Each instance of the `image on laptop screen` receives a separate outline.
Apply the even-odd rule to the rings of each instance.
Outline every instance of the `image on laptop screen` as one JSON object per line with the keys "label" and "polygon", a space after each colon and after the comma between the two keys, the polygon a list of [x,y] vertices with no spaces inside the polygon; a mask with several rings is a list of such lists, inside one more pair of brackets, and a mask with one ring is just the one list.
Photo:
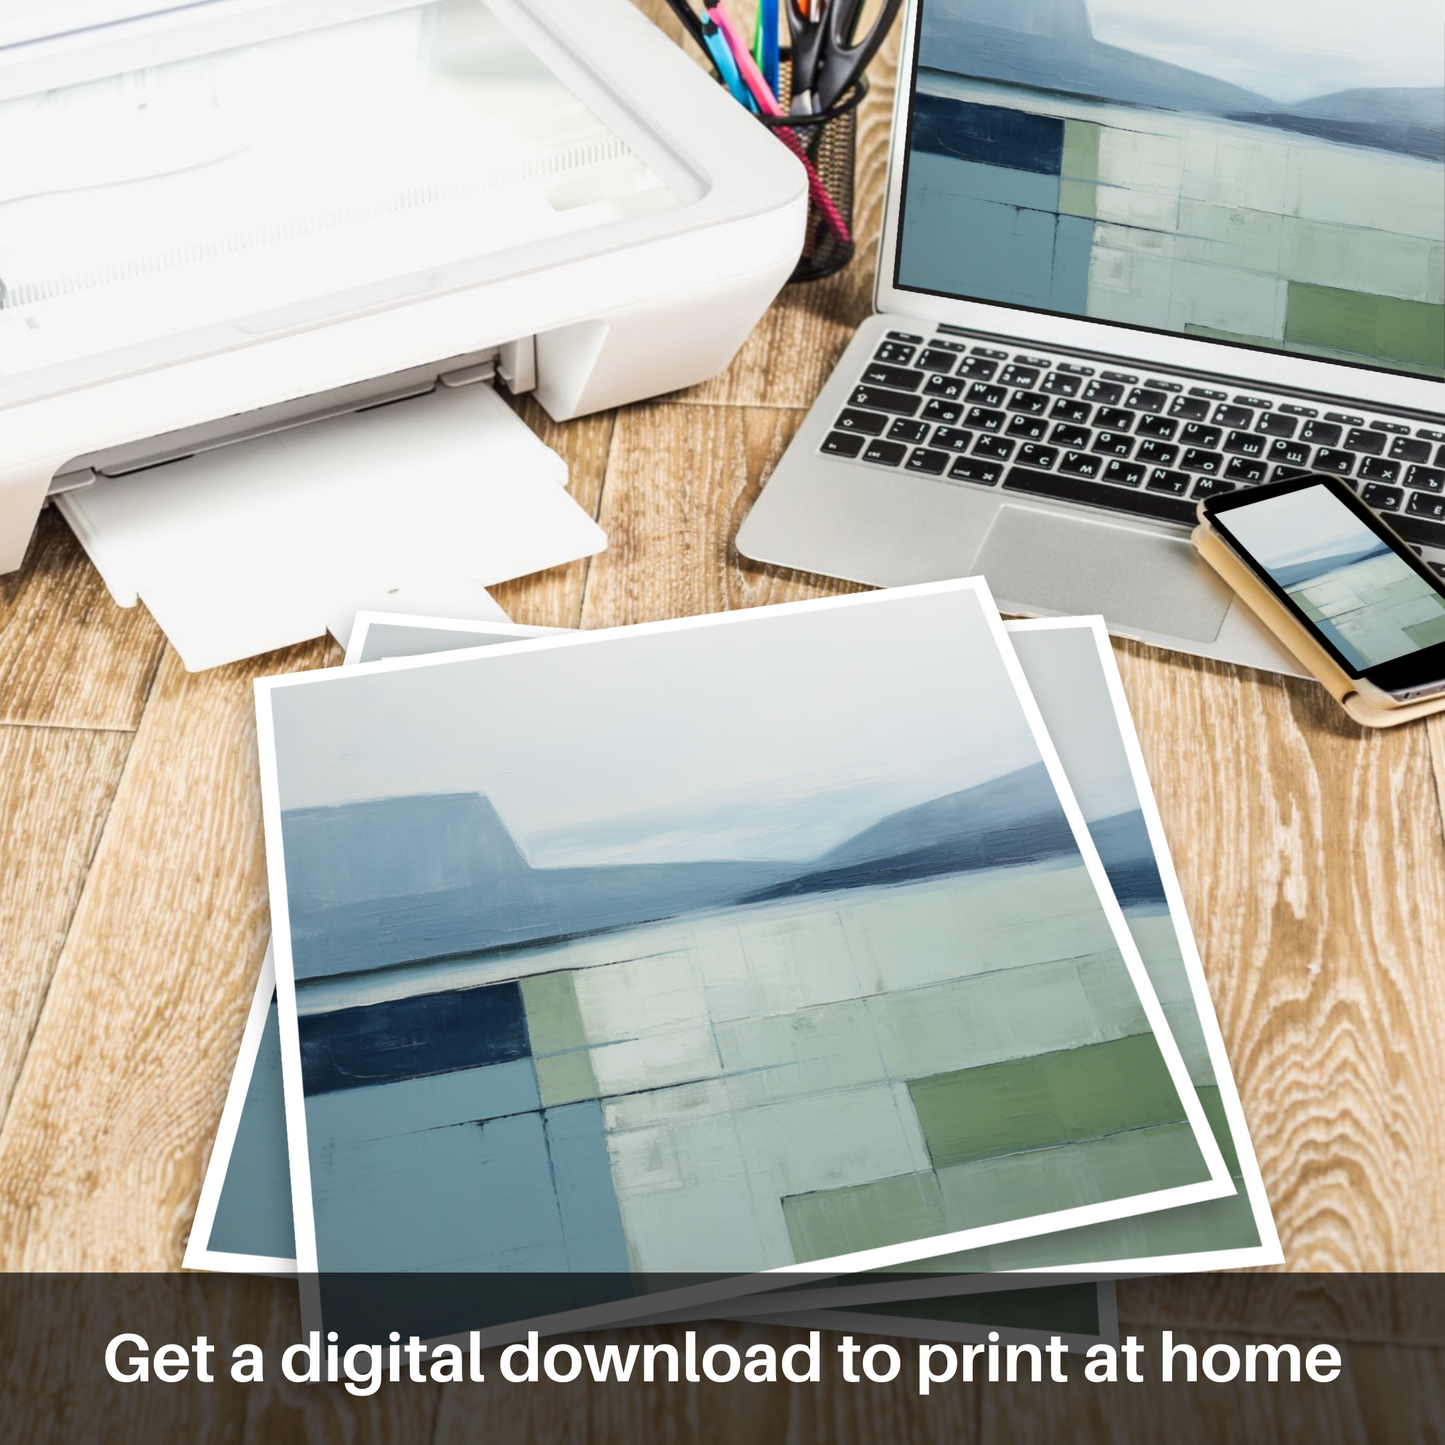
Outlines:
{"label": "image on laptop screen", "polygon": [[1445,377],[1445,14],[1437,0],[1379,0],[1369,7],[1324,0],[922,0],[894,283],[900,288],[1035,309],[1432,377]]}

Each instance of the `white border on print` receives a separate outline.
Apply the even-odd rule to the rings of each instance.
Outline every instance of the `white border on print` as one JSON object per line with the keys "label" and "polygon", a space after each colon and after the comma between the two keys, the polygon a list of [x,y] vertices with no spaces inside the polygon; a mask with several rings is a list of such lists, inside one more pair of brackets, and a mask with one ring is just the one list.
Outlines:
{"label": "white border on print", "polygon": [[[343,668],[362,665],[367,643],[372,626],[393,626],[420,630],[463,632],[478,636],[496,635],[519,641],[554,635],[571,635],[575,629],[531,626],[514,623],[508,620],[486,621],[435,618],[411,614],[397,614],[363,610],[356,614],[342,663]],[[374,659],[380,662],[393,659]]]}
{"label": "white border on print", "polygon": [[[1203,1268],[1220,1270],[1286,1263],[1208,984],[1117,663],[1103,616],[1074,618],[1021,619],[1004,624],[1007,632],[1088,628],[1092,634],[1111,699],[1186,972],[1260,1241],[1256,1246],[1190,1254],[1166,1255],[1051,1269],[1050,1273],[1173,1273]],[[1196,1263],[1205,1254],[1209,1264]]]}
{"label": "white border on print", "polygon": [[215,1216],[227,1177],[236,1136],[253,1073],[275,984],[273,947],[268,943],[240,1044],[236,1063],[203,1183],[182,1263],[183,1268],[292,1277],[297,1273],[296,1259],[220,1251],[209,1248]]}
{"label": "white border on print", "polygon": [[[1108,879],[983,578],[970,578],[591,632],[571,633],[508,645],[381,661],[342,671],[331,669],[255,680],[268,879],[272,903],[280,1027],[297,1250],[305,1328],[320,1328],[318,1262],[300,1064],[297,1007],[276,776],[276,749],[269,695],[282,688],[320,686],[362,673],[451,666],[560,647],[603,645],[618,638],[668,633],[708,626],[749,625],[780,615],[840,608],[886,605],[895,598],[953,592],[973,593],[1052,782],[1186,1114],[1210,1176],[1197,1183],[1030,1217],[773,1269],[638,1299],[630,1298],[548,1317],[548,1328],[620,1321],[663,1307],[735,1297],[740,1293],[786,1287],[794,1275],[862,1272],[949,1253],[1230,1195],[1235,1189]],[[519,1321],[484,1333],[484,1341],[511,1338],[534,1322]]]}
{"label": "white border on print", "polygon": [[[1058,1338],[1074,1356],[1083,1356],[1092,1345],[1107,1344],[1117,1350],[1119,1341],[1116,1290],[1114,1280],[1093,1281],[1097,1300],[1099,1333],[1089,1335],[1010,1327],[970,1322],[888,1315],[822,1307],[802,1311],[732,1316],[740,1322],[839,1332],[849,1331],[868,1336],[888,1336],[964,1344],[1032,1344],[1042,1348]],[[1019,1289],[1016,1275],[1014,1289]]]}
{"label": "white border on print", "polygon": [[[220,1272],[295,1277],[299,1270],[295,1257],[265,1256],[215,1250],[209,1247],[215,1216],[228,1175],[237,1132],[244,1109],[275,984],[274,946],[268,942],[194,1217],[182,1267]],[[363,655],[371,624],[431,630],[464,632],[476,637],[498,635],[511,640],[524,640],[569,630],[565,629],[530,627],[505,621],[481,622],[361,610],[355,617],[342,666],[355,666]]]}

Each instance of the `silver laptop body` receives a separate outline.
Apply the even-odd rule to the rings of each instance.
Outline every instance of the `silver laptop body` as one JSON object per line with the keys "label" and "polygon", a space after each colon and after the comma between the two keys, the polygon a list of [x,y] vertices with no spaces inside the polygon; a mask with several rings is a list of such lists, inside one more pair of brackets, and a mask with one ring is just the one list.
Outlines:
{"label": "silver laptop body", "polygon": [[[1153,34],[1132,0],[917,0],[907,13],[873,315],[860,327],[738,534],[739,551],[759,561],[886,586],[983,573],[1004,611],[1027,615],[1102,613],[1114,633],[1195,654],[1295,674],[1301,670],[1195,556],[1187,538],[1200,496],[1310,470],[1343,475],[1445,576],[1445,294],[1445,101],[1441,11],[1432,3],[1396,0],[1377,68],[1391,78],[1434,83],[1320,90],[1342,73],[1326,46],[1293,68],[1263,41],[1255,60],[1274,96],[1167,59],[1209,62],[1208,30],[1241,23],[1234,0],[1203,4],[1195,35]],[[1348,74],[1369,79],[1375,42],[1355,27]],[[1249,55],[1252,36],[1232,34],[1217,47]],[[1417,59],[1400,71],[1402,35]]]}

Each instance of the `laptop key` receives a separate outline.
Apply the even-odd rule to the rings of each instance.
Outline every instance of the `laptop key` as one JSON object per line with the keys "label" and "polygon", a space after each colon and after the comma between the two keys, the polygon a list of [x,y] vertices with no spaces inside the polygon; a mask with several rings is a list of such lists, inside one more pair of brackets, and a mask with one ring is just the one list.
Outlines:
{"label": "laptop key", "polygon": [[946,469],[950,459],[949,452],[924,448],[917,448],[909,456],[907,466],[908,470],[933,475],[942,475]]}
{"label": "laptop key", "polygon": [[929,396],[938,396],[951,400],[961,398],[965,389],[966,382],[961,377],[951,377],[941,373],[930,373],[923,389]]}
{"label": "laptop key", "polygon": [[1300,440],[1323,446],[1334,446],[1339,442],[1343,429],[1339,426],[1317,420],[1309,420],[1300,434]]}
{"label": "laptop key", "polygon": [[1378,510],[1389,511],[1398,510],[1403,494],[1399,488],[1378,484],[1369,484],[1364,487],[1360,495],[1364,502]]}
{"label": "laptop key", "polygon": [[1130,487],[1137,487],[1144,479],[1147,469],[1134,462],[1113,459],[1108,462],[1102,476],[1107,482]]}
{"label": "laptop key", "polygon": [[1431,449],[1429,442],[1396,436],[1391,443],[1387,455],[1391,458],[1407,462],[1429,462]]}
{"label": "laptop key", "polygon": [[1375,456],[1383,454],[1388,438],[1379,431],[1353,428],[1346,433],[1343,444],[1349,450]]}
{"label": "laptop key", "polygon": [[1013,466],[1008,472],[1003,482],[1004,489],[1103,507],[1113,511],[1190,524],[1195,520],[1195,505],[1186,499],[1144,489],[1130,490],[1073,474],[1035,471],[1021,466]]}
{"label": "laptop key", "polygon": [[1260,415],[1256,424],[1256,431],[1264,435],[1288,438],[1293,437],[1299,425],[1297,418],[1272,412],[1267,412]]}
{"label": "laptop key", "polygon": [[958,422],[963,414],[964,408],[960,405],[937,398],[930,398],[923,407],[922,416],[930,421],[952,424]]}
{"label": "laptop key", "polygon": [[[1271,461],[1285,464],[1289,468],[1306,468],[1310,458],[1310,447],[1302,442],[1277,437],[1270,445],[1268,456]],[[1278,467],[1275,474],[1275,480],[1285,480],[1288,478],[1280,477]],[[1299,475],[1307,475],[1308,471],[1301,471]]]}
{"label": "laptop key", "polygon": [[869,385],[858,385],[849,399],[850,406],[875,410],[897,415],[912,416],[916,414],[921,404],[921,399],[916,395]]}
{"label": "laptop key", "polygon": [[923,442],[928,436],[930,428],[926,421],[914,419],[897,418],[888,429],[887,434],[888,439],[903,441],[915,445]]}
{"label": "laptop key", "polygon": [[1139,387],[1130,392],[1126,402],[1128,407],[1149,413],[1161,412],[1169,398],[1165,392],[1145,387]]}
{"label": "laptop key", "polygon": [[1268,469],[1266,463],[1256,458],[1236,456],[1230,459],[1225,468],[1224,475],[1232,480],[1242,482],[1263,482]]}
{"label": "laptop key", "polygon": [[1216,408],[1213,419],[1215,423],[1223,427],[1234,428],[1247,428],[1253,423],[1255,414],[1252,409],[1238,405],[1222,404]]}
{"label": "laptop key", "polygon": [[1445,469],[1419,466],[1412,466],[1407,469],[1405,476],[1405,484],[1412,488],[1434,492],[1445,490]]}
{"label": "laptop key", "polygon": [[1097,452],[1122,457],[1130,456],[1135,442],[1130,438],[1106,431],[1097,434],[1090,449]]}
{"label": "laptop key", "polygon": [[1006,460],[1011,456],[1015,445],[1013,441],[995,436],[985,435],[979,437],[974,447],[973,455],[1001,460]]}
{"label": "laptop key", "polygon": [[1008,353],[1002,350],[978,346],[971,347],[971,355],[1001,361],[1008,361]]}
{"label": "laptop key", "polygon": [[875,438],[868,442],[862,454],[862,459],[876,464],[896,467],[902,463],[907,453],[907,447],[901,443]]}
{"label": "laptop key", "polygon": [[1028,415],[1016,415],[1010,422],[1007,428],[1007,435],[1035,441],[1042,439],[1048,428],[1048,422],[1040,417]]}
{"label": "laptop key", "polygon": [[1021,464],[1042,469],[1048,469],[1053,467],[1058,457],[1058,449],[1050,446],[1042,446],[1029,442],[1020,448],[1018,459]]}
{"label": "laptop key", "polygon": [[968,390],[966,399],[971,403],[991,407],[1000,407],[1004,402],[1009,394],[1003,386],[975,382]]}
{"label": "laptop key", "polygon": [[932,439],[933,446],[956,452],[966,452],[977,434],[970,431],[948,426],[941,426],[935,429]]}
{"label": "laptop key", "polygon": [[970,457],[955,459],[948,473],[949,477],[970,481],[985,485],[996,485],[1003,472],[1003,466],[998,463]]}
{"label": "laptop key", "polygon": [[1271,480],[1277,482],[1298,479],[1314,475],[1311,469],[1307,467],[1285,466],[1275,466]]}
{"label": "laptop key", "polygon": [[917,357],[916,365],[924,370],[948,374],[954,372],[959,360],[957,353],[932,347],[924,350]]}
{"label": "laptop key", "polygon": [[1067,451],[1059,465],[1060,471],[1073,475],[1088,478],[1096,477],[1103,468],[1102,458],[1084,452]]}
{"label": "laptop key", "polygon": [[1036,384],[1040,373],[1037,368],[1015,364],[1010,364],[1004,368],[999,377],[999,382],[1004,385],[1017,387],[1030,388]]}
{"label": "laptop key", "polygon": [[1390,517],[1390,526],[1402,537],[1413,544],[1445,548],[1445,525],[1432,520],[1398,512]]}
{"label": "laptop key", "polygon": [[1358,474],[1361,479],[1385,482],[1397,481],[1401,463],[1378,457],[1368,456],[1362,459]]}
{"label": "laptop key", "polygon": [[1110,406],[1100,406],[1095,413],[1094,424],[1098,427],[1115,432],[1128,432],[1132,427],[1136,414],[1126,410]]}
{"label": "laptop key", "polygon": [[1094,409],[1084,402],[1062,398],[1054,403],[1050,413],[1052,418],[1076,424],[1087,423]]}
{"label": "laptop key", "polygon": [[1117,403],[1124,394],[1124,387],[1120,384],[1096,379],[1090,381],[1084,391],[1084,398],[1089,401],[1112,405]]}
{"label": "laptop key", "polygon": [[1049,400],[1047,396],[1040,392],[1016,391],[1008,404],[1008,410],[1041,416],[1047,411]]}
{"label": "laptop key", "polygon": [[1201,421],[1209,415],[1211,409],[1209,402],[1201,398],[1190,396],[1176,396],[1169,408],[1169,416],[1189,421]]}
{"label": "laptop key", "polygon": [[1210,474],[1218,474],[1221,470],[1223,459],[1222,454],[1197,447],[1190,447],[1185,450],[1180,462],[1181,466],[1190,470]]}
{"label": "laptop key", "polygon": [[1087,448],[1092,434],[1086,429],[1059,422],[1053,429],[1050,440],[1063,446],[1076,449]]}
{"label": "laptop key", "polygon": [[998,362],[975,355],[962,359],[957,368],[957,375],[983,381],[991,381],[998,369]]}
{"label": "laptop key", "polygon": [[1041,388],[1044,392],[1059,396],[1072,397],[1077,395],[1081,382],[1079,378],[1060,371],[1053,371],[1043,379]]}
{"label": "laptop key", "polygon": [[964,418],[965,425],[986,432],[1000,432],[1006,418],[1003,412],[973,405],[967,411]]}
{"label": "laptop key", "polygon": [[1192,423],[1188,423],[1182,429],[1179,440],[1186,445],[1194,447],[1211,448],[1218,447],[1223,434],[1220,428]]}
{"label": "laptop key", "polygon": [[852,458],[857,457],[864,447],[867,438],[863,434],[833,431],[826,436],[820,449],[825,453]]}
{"label": "laptop key", "polygon": [[1168,467],[1173,464],[1178,454],[1178,447],[1151,439],[1141,443],[1136,453],[1136,460],[1148,464]]}
{"label": "laptop key", "polygon": [[1205,476],[1195,481],[1191,496],[1197,499],[1205,498],[1236,490],[1236,485],[1232,482],[1223,480],[1217,477],[1211,477]]}
{"label": "laptop key", "polygon": [[893,365],[909,365],[914,361],[916,347],[899,342],[885,340],[874,353],[874,360]]}
{"label": "laptop key", "polygon": [[1438,495],[1416,492],[1410,494],[1406,510],[1410,515],[1430,517],[1438,520],[1445,519],[1445,495]]}
{"label": "laptop key", "polygon": [[924,343],[924,336],[896,330],[891,330],[886,333],[888,339],[916,345]]}
{"label": "laptop key", "polygon": [[844,410],[837,419],[834,425],[836,430],[861,432],[866,435],[881,435],[888,426],[888,417],[879,414],[855,410]]}
{"label": "laptop key", "polygon": [[925,374],[921,371],[873,362],[866,367],[861,379],[864,384],[870,384],[910,391],[919,389],[923,382]]}
{"label": "laptop key", "polygon": [[1344,476],[1349,475],[1353,469],[1355,458],[1351,452],[1321,446],[1317,451],[1312,464],[1316,470],[1332,472]]}
{"label": "laptop key", "polygon": [[1149,490],[1169,493],[1175,495],[1183,495],[1188,491],[1191,479],[1186,473],[1163,468],[1155,468],[1150,475],[1147,485]]}
{"label": "laptop key", "polygon": [[1179,427],[1178,421],[1167,417],[1146,414],[1139,417],[1135,430],[1137,435],[1164,440],[1172,440]]}
{"label": "laptop key", "polygon": [[1249,457],[1259,457],[1263,455],[1266,443],[1265,438],[1257,434],[1244,431],[1231,431],[1224,441],[1223,450],[1229,453]]}

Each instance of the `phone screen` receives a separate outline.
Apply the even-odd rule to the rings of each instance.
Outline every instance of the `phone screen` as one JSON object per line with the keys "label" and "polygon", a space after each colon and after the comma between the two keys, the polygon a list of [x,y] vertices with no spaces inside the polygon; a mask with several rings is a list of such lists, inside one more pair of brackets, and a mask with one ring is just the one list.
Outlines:
{"label": "phone screen", "polygon": [[1445,593],[1401,543],[1382,532],[1355,499],[1342,497],[1343,484],[1319,479],[1254,497],[1228,498],[1218,510],[1210,508],[1210,521],[1309,627],[1354,677],[1367,675],[1392,692],[1445,675]]}

